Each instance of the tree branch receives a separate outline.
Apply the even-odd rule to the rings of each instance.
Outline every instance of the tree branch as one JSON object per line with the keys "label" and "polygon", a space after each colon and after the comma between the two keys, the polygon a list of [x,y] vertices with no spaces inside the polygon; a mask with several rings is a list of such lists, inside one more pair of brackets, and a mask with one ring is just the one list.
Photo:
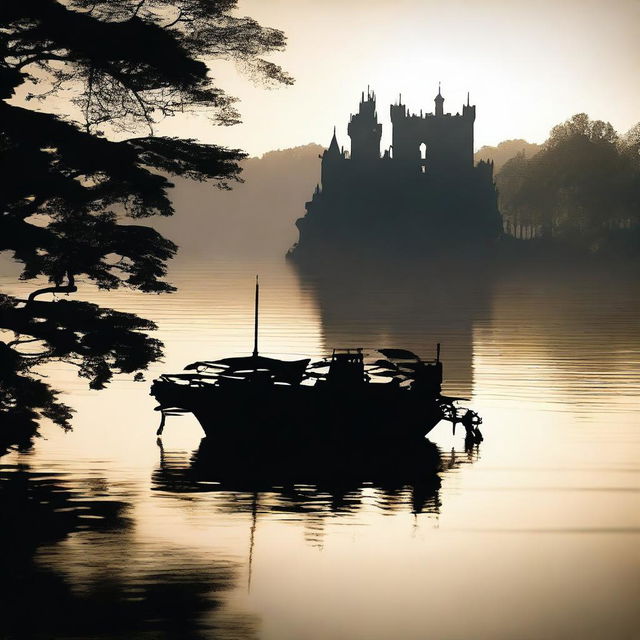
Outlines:
{"label": "tree branch", "polygon": [[68,285],[57,285],[50,287],[46,287],[38,289],[30,293],[27,299],[27,305],[35,300],[36,297],[49,293],[73,293],[77,291],[77,287],[75,285],[75,279],[72,272],[67,271]]}
{"label": "tree branch", "polygon": [[164,25],[164,28],[169,28],[173,26],[182,20],[183,14],[182,8],[180,8],[179,11],[178,15],[175,20],[166,25]]}
{"label": "tree branch", "polygon": [[137,17],[137,15],[140,10],[146,2],[146,0],[140,0],[132,13],[132,18],[135,17]]}
{"label": "tree branch", "polygon": [[18,345],[35,342],[42,341],[46,341],[42,338],[40,338],[34,337],[36,338],[24,339],[16,339],[7,343],[8,348],[9,347],[14,347]]}

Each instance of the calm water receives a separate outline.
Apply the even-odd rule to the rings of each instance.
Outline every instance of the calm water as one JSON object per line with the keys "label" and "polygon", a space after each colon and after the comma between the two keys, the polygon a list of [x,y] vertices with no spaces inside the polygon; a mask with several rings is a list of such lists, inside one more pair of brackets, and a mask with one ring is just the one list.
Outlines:
{"label": "calm water", "polygon": [[[640,433],[640,287],[635,277],[575,271],[561,275],[475,272],[424,268],[363,273],[358,267],[340,275],[303,273],[275,258],[258,263],[218,261],[176,265],[171,276],[180,293],[165,298],[113,292],[102,299],[106,305],[152,317],[166,346],[166,361],[155,365],[143,383],[121,378],[103,392],[92,392],[63,365],[49,371],[50,381],[67,390],[66,401],[77,410],[72,433],[48,426],[33,450],[0,458],[1,481],[23,485],[37,503],[54,504],[60,530],[28,557],[4,558],[12,593],[2,618],[6,637],[87,638],[438,639],[630,639],[639,637]],[[242,468],[232,482],[196,477],[189,470],[203,432],[190,416],[169,418],[161,444],[154,435],[160,419],[148,394],[149,381],[162,371],[177,371],[192,360],[247,353],[251,349],[253,277],[259,271],[262,280],[261,351],[283,357],[320,356],[333,346],[405,347],[429,357],[442,342],[447,394],[464,396],[483,417],[484,443],[465,452],[463,435],[442,423],[430,435],[442,485],[418,486],[404,476],[382,480],[364,475],[349,484],[294,482],[256,487],[244,482]],[[103,297],[85,288],[86,296]]]}

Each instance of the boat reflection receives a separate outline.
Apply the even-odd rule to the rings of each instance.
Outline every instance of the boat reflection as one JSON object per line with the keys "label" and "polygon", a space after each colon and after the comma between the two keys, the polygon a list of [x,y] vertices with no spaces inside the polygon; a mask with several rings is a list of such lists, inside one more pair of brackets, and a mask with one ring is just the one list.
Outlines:
{"label": "boat reflection", "polygon": [[215,494],[214,508],[231,513],[258,511],[278,515],[287,515],[286,519],[291,521],[338,517],[366,510],[388,513],[404,511],[416,514],[439,514],[441,509],[440,490],[443,475],[477,459],[480,445],[471,438],[465,439],[465,450],[445,453],[428,439],[402,446],[352,448],[334,452],[329,456],[325,449],[317,455],[310,451],[303,455],[291,456],[289,451],[266,451],[253,447],[231,450],[219,447],[203,438],[198,449],[190,454],[183,451],[166,450],[159,438],[160,463],[153,475],[154,490],[177,494],[210,493]]}

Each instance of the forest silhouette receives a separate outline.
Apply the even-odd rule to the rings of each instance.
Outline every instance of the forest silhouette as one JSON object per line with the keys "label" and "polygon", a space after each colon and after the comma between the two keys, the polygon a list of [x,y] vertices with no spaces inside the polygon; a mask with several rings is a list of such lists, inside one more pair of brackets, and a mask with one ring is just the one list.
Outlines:
{"label": "forest silhouette", "polygon": [[582,112],[554,127],[539,152],[529,157],[522,151],[506,162],[497,176],[501,210],[507,232],[519,238],[529,238],[570,248],[579,248],[592,253],[614,254],[621,251],[637,256],[640,246],[640,122],[623,136],[619,136],[610,123],[592,119]]}

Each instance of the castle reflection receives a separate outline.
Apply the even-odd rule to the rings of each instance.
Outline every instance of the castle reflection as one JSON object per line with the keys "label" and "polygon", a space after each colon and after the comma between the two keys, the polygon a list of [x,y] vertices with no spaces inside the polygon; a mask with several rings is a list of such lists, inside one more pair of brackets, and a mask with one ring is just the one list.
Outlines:
{"label": "castle reflection", "polygon": [[494,277],[490,266],[479,261],[423,261],[388,262],[360,261],[321,265],[294,264],[302,287],[315,297],[319,313],[325,348],[362,346],[371,349],[398,347],[408,349],[425,358],[433,357],[437,343],[441,343],[444,366],[444,394],[469,397],[473,394],[474,329],[481,324],[488,324],[491,310],[491,289]]}

